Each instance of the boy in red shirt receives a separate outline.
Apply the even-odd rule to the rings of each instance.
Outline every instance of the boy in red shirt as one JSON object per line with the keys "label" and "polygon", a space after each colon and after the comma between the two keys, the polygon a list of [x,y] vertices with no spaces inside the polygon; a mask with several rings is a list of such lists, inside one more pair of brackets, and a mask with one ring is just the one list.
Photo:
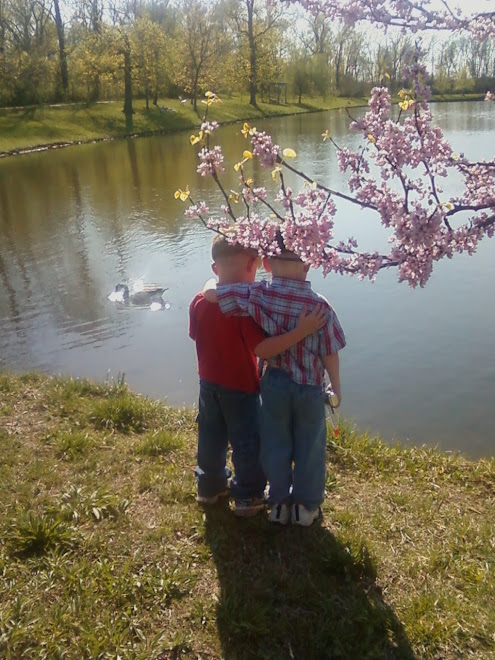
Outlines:
{"label": "boy in red shirt", "polygon": [[[227,449],[230,442],[235,473],[229,488],[235,500],[235,515],[247,517],[254,515],[264,507],[263,495],[266,483],[259,456],[259,382],[257,358],[267,359],[282,352],[322,326],[326,319],[326,311],[317,305],[309,315],[304,308],[296,327],[288,333],[270,337],[248,316],[224,316],[217,304],[208,302],[202,292],[195,296],[190,306],[190,320],[189,335],[196,343],[200,381],[198,425],[198,446],[196,474],[198,492],[196,501],[206,504],[216,503],[221,496],[229,493],[227,486],[231,472],[226,466]],[[213,271],[218,276],[219,284],[250,283],[254,281],[259,261],[256,251],[229,244],[223,235],[217,235],[212,244]]]}

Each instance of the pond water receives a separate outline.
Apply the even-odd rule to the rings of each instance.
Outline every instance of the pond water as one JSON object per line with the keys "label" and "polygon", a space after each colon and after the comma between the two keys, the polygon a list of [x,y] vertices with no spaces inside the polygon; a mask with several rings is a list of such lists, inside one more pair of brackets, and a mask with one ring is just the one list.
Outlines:
{"label": "pond water", "polygon": [[[198,222],[183,218],[184,205],[172,197],[175,190],[189,184],[196,198],[214,199],[218,194],[211,181],[195,175],[195,149],[188,144],[188,133],[80,146],[0,160],[0,369],[33,370],[100,380],[122,376],[132,389],[175,405],[195,406],[198,390],[194,345],[187,336],[188,303],[211,274],[209,249],[212,237]],[[380,434],[384,440],[435,445],[447,450],[460,450],[471,457],[494,456],[495,326],[493,241],[486,240],[475,257],[460,256],[439,265],[425,289],[411,290],[391,272],[380,274],[375,284],[353,278],[310,272],[312,285],[331,300],[345,329],[348,344],[341,354],[343,393],[342,415],[364,430]],[[269,120],[256,126],[270,131],[282,147],[290,146],[298,152],[297,166],[334,187],[343,189],[343,181],[327,143],[322,143],[320,135],[327,127],[340,144],[352,144],[345,112],[336,111]],[[495,106],[484,102],[436,104],[433,112],[456,150],[474,158],[492,158],[495,141]],[[165,298],[171,307],[152,314],[149,310],[122,308],[106,298],[118,282],[141,279],[168,287]],[[338,216],[345,219],[346,231],[378,250],[387,239],[373,215],[339,204]],[[218,134],[229,163],[236,162],[245,145],[236,125],[223,127]]]}

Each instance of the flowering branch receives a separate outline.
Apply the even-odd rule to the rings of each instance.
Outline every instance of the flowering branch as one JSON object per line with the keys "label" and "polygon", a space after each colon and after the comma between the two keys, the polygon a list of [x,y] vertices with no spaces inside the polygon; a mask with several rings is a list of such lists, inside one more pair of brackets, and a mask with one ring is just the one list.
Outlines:
{"label": "flowering branch", "polygon": [[386,27],[399,27],[414,32],[429,30],[465,31],[480,41],[495,35],[495,11],[477,12],[465,17],[454,7],[453,3],[446,0],[442,0],[443,10],[434,9],[432,0],[423,0],[416,2],[412,0],[279,0],[286,3],[298,3],[312,13],[320,13],[333,20],[343,20],[347,25],[352,25],[359,21],[364,21]]}
{"label": "flowering branch", "polygon": [[[176,197],[191,203],[185,215],[199,218],[205,226],[265,255],[280,253],[279,235],[287,249],[294,251],[306,262],[327,274],[331,272],[356,274],[373,280],[381,269],[396,267],[399,281],[407,281],[411,287],[426,285],[436,261],[463,252],[474,253],[480,240],[495,234],[495,161],[469,162],[464,155],[455,154],[438,126],[434,126],[428,104],[430,92],[425,82],[427,76],[421,53],[415,52],[406,73],[412,89],[399,92],[398,113],[393,107],[389,91],[383,87],[373,88],[365,117],[351,121],[350,129],[361,134],[364,143],[355,151],[338,146],[326,130],[322,138],[334,147],[340,170],[348,175],[348,193],[333,190],[311,178],[289,162],[297,157],[293,149],[282,149],[265,133],[245,123],[240,133],[252,144],[234,168],[239,174],[239,190],[227,192],[220,179],[225,170],[221,146],[210,146],[211,135],[219,124],[204,120],[198,135],[191,136],[191,144],[202,143],[197,170],[202,176],[212,176],[224,200],[212,218],[205,202],[193,203],[188,189],[176,191]],[[444,11],[433,12],[430,0],[417,4],[409,0],[301,0],[301,4],[314,11],[323,11],[331,18],[344,17],[348,20],[366,20],[386,25],[401,25],[413,29],[467,29],[478,38],[495,34],[495,11],[463,19],[443,0]],[[336,244],[334,236],[336,200],[349,202],[377,213],[383,226],[390,230],[390,250],[387,255],[361,250],[353,236]],[[245,174],[245,167],[256,158],[262,167],[270,168],[276,191],[270,194],[265,186],[255,187],[253,179]],[[464,190],[456,197],[444,199],[441,182],[454,173],[464,180]],[[284,171],[290,172],[303,182],[302,190],[295,192],[286,183]],[[236,215],[232,205],[242,199],[245,213]],[[207,108],[219,99],[209,91],[206,97]],[[456,222],[461,213],[470,213],[468,220]],[[488,91],[485,101],[495,101],[495,95]]]}

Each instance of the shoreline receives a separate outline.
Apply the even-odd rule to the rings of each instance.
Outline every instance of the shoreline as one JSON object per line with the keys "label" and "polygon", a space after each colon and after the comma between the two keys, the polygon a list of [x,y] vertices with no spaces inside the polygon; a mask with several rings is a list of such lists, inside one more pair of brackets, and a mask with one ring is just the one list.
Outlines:
{"label": "shoreline", "polygon": [[[24,155],[85,144],[89,144],[119,140],[130,139],[180,133],[195,130],[200,126],[202,119],[196,115],[197,124],[192,121],[190,125],[177,127],[169,127],[153,130],[134,131],[109,135],[102,135],[85,139],[63,140],[57,140],[50,142],[34,144],[29,146],[0,151],[0,159]],[[306,114],[339,110],[349,107],[365,107],[365,99],[352,99],[342,96],[341,103],[337,103],[331,107],[305,107],[305,103],[298,106],[291,104],[283,107],[298,107],[297,111],[291,112],[272,112],[265,114],[260,107],[257,113],[253,108],[253,114],[247,113],[232,119],[219,119],[212,117],[222,126],[262,119],[269,119]],[[67,106],[54,105],[47,107],[55,109],[62,107],[83,108],[86,104],[67,104]],[[9,111],[11,108],[1,108],[0,111]],[[22,110],[22,108],[12,108],[12,110]],[[117,102],[110,101],[105,103],[113,104]],[[39,110],[34,105],[33,111]],[[341,97],[333,97],[337,100]]]}
{"label": "shoreline", "polygon": [[[197,117],[197,123],[178,127],[169,127],[153,130],[134,131],[109,135],[105,134],[84,139],[63,140],[61,139],[48,142],[36,143],[32,145],[0,151],[0,159],[32,154],[74,146],[119,140],[174,134],[197,129],[201,122],[201,118]],[[220,125],[227,125],[260,119],[267,119],[330,111],[348,108],[358,108],[367,106],[367,99],[352,99],[348,97],[333,97],[336,104],[331,107],[307,107],[307,103],[300,106],[293,104],[287,104],[299,109],[293,112],[271,112],[265,115],[261,107],[257,113],[239,116],[234,119],[216,119]],[[468,98],[464,96],[454,94],[446,97],[433,97],[430,103],[447,102],[466,102],[483,100],[483,95],[476,94]],[[40,108],[33,106],[28,108],[34,112],[38,110],[68,108],[80,109],[90,107],[85,104],[69,103],[67,104],[56,104]],[[26,108],[0,108],[0,112],[26,110]],[[103,106],[118,103],[114,101],[107,101],[94,104]],[[224,102],[228,103],[229,99]]]}

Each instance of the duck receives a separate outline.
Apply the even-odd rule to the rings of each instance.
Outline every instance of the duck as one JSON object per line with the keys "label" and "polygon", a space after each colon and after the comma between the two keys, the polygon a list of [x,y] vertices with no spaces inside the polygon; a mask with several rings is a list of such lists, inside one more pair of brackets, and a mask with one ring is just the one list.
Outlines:
{"label": "duck", "polygon": [[113,302],[119,302],[128,305],[142,307],[149,307],[153,306],[153,310],[158,309],[157,305],[161,308],[166,306],[162,297],[167,288],[163,287],[157,287],[154,285],[143,285],[139,290],[135,290],[131,293],[127,284],[116,284],[115,290],[107,297]]}

